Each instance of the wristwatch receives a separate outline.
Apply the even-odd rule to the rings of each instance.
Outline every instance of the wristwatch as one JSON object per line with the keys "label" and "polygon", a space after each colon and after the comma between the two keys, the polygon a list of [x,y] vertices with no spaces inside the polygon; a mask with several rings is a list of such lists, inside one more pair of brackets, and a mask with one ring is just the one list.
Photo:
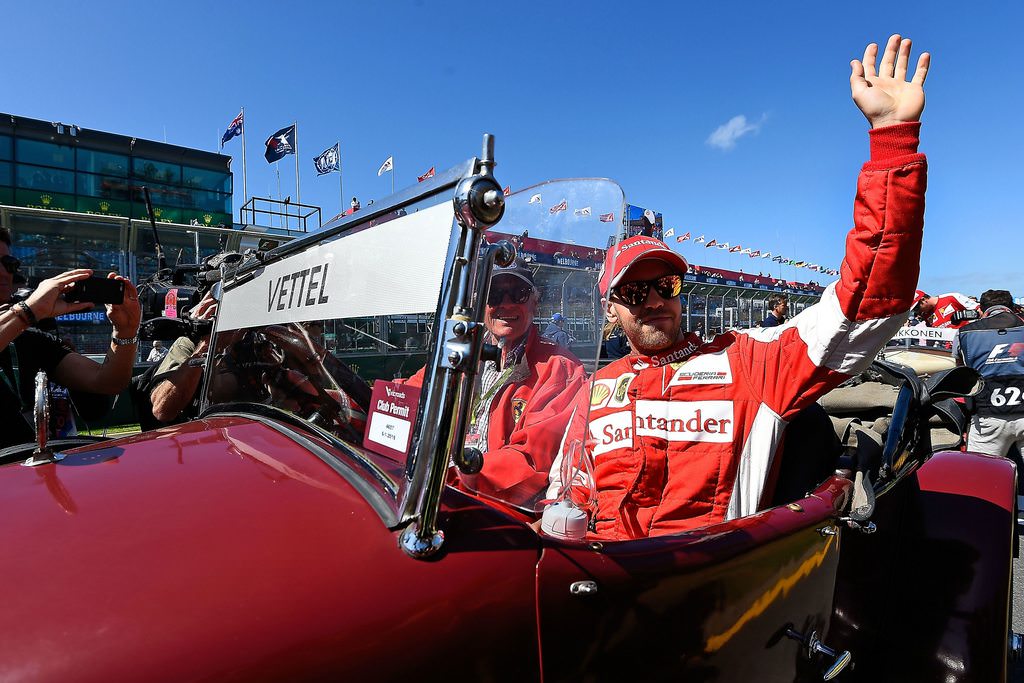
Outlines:
{"label": "wristwatch", "polygon": [[116,346],[128,346],[138,344],[139,341],[138,330],[133,337],[125,339],[119,338],[113,335],[112,334],[111,339],[112,343]]}

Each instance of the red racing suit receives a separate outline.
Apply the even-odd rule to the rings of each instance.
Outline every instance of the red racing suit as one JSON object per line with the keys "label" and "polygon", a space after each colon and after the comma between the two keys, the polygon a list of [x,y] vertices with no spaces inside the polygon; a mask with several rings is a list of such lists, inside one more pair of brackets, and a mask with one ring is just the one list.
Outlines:
{"label": "red racing suit", "polygon": [[[523,357],[509,382],[495,393],[490,400],[485,443],[479,444],[484,453],[484,469],[477,475],[460,477],[469,488],[518,505],[530,505],[547,484],[549,471],[573,410],[574,401],[585,385],[586,374],[580,361],[572,352],[539,335],[536,327],[531,325]],[[410,385],[421,386],[426,369],[422,369],[407,381]]]}
{"label": "red racing suit", "polygon": [[597,498],[596,537],[628,539],[682,531],[757,512],[787,423],[795,414],[847,378],[864,370],[884,343],[902,326],[912,305],[919,271],[926,179],[926,158],[917,152],[919,123],[906,123],[871,131],[871,160],[863,166],[858,181],[853,228],[848,235],[840,279],[826,288],[820,301],[781,326],[726,333],[705,344],[691,332],[658,356],[630,355],[597,371],[588,391],[581,392],[559,456],[551,469],[550,499],[559,488],[561,461],[580,439],[592,455]]}
{"label": "red racing suit", "polygon": [[927,322],[927,326],[935,328],[958,328],[972,321],[964,320],[958,323],[951,322],[952,314],[964,310],[975,310],[979,308],[979,303],[961,294],[953,292],[938,296],[934,311]]}

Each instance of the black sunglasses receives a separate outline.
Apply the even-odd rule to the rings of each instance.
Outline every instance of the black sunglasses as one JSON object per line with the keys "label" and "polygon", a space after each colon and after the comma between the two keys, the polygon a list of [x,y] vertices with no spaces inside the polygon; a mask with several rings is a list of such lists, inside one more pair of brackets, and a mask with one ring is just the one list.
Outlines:
{"label": "black sunglasses", "polygon": [[524,285],[523,286],[511,288],[491,288],[488,294],[487,303],[490,306],[499,306],[507,297],[512,304],[521,304],[526,303],[534,291],[531,287]]}
{"label": "black sunglasses", "polygon": [[670,299],[678,297],[681,293],[682,279],[681,275],[666,275],[655,279],[635,281],[620,284],[612,288],[612,292],[615,297],[627,305],[632,306],[638,306],[645,303],[652,288],[664,299]]}
{"label": "black sunglasses", "polygon": [[0,256],[0,264],[11,274],[16,274],[19,269],[20,269],[21,263],[17,258],[9,255]]}

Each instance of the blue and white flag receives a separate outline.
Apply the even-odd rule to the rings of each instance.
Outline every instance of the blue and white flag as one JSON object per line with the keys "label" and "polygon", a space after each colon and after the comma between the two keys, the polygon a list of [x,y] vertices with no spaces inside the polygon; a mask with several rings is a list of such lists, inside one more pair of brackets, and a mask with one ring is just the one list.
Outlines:
{"label": "blue and white flag", "polygon": [[340,143],[336,143],[333,147],[329,148],[313,159],[317,172],[317,176],[340,170]]}
{"label": "blue and white flag", "polygon": [[243,129],[243,112],[240,112],[238,116],[234,118],[227,128],[222,137],[220,145],[220,148],[223,149],[224,144],[231,140],[232,138],[241,134]]}

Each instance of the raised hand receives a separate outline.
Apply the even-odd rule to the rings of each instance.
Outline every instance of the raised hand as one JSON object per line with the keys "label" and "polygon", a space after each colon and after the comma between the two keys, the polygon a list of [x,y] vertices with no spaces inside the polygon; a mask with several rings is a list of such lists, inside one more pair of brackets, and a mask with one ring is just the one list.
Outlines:
{"label": "raised hand", "polygon": [[141,308],[136,287],[131,283],[129,279],[112,272],[108,274],[108,279],[124,280],[125,286],[124,299],[122,304],[114,305],[106,305],[107,316],[113,327],[114,334],[120,338],[129,338],[135,336],[139,328],[141,317]]}
{"label": "raised hand", "polygon": [[927,52],[920,55],[912,80],[906,81],[912,41],[895,34],[889,38],[877,72],[875,66],[878,49],[877,44],[871,42],[865,49],[863,61],[855,60],[851,62],[851,75],[850,80],[852,97],[873,128],[919,120],[925,104],[924,84],[930,64],[930,56]]}
{"label": "raised hand", "polygon": [[94,304],[87,302],[69,303],[63,299],[62,295],[73,287],[75,282],[86,279],[92,276],[93,271],[89,269],[76,269],[42,281],[25,302],[38,320],[50,318],[65,314],[91,309]]}

